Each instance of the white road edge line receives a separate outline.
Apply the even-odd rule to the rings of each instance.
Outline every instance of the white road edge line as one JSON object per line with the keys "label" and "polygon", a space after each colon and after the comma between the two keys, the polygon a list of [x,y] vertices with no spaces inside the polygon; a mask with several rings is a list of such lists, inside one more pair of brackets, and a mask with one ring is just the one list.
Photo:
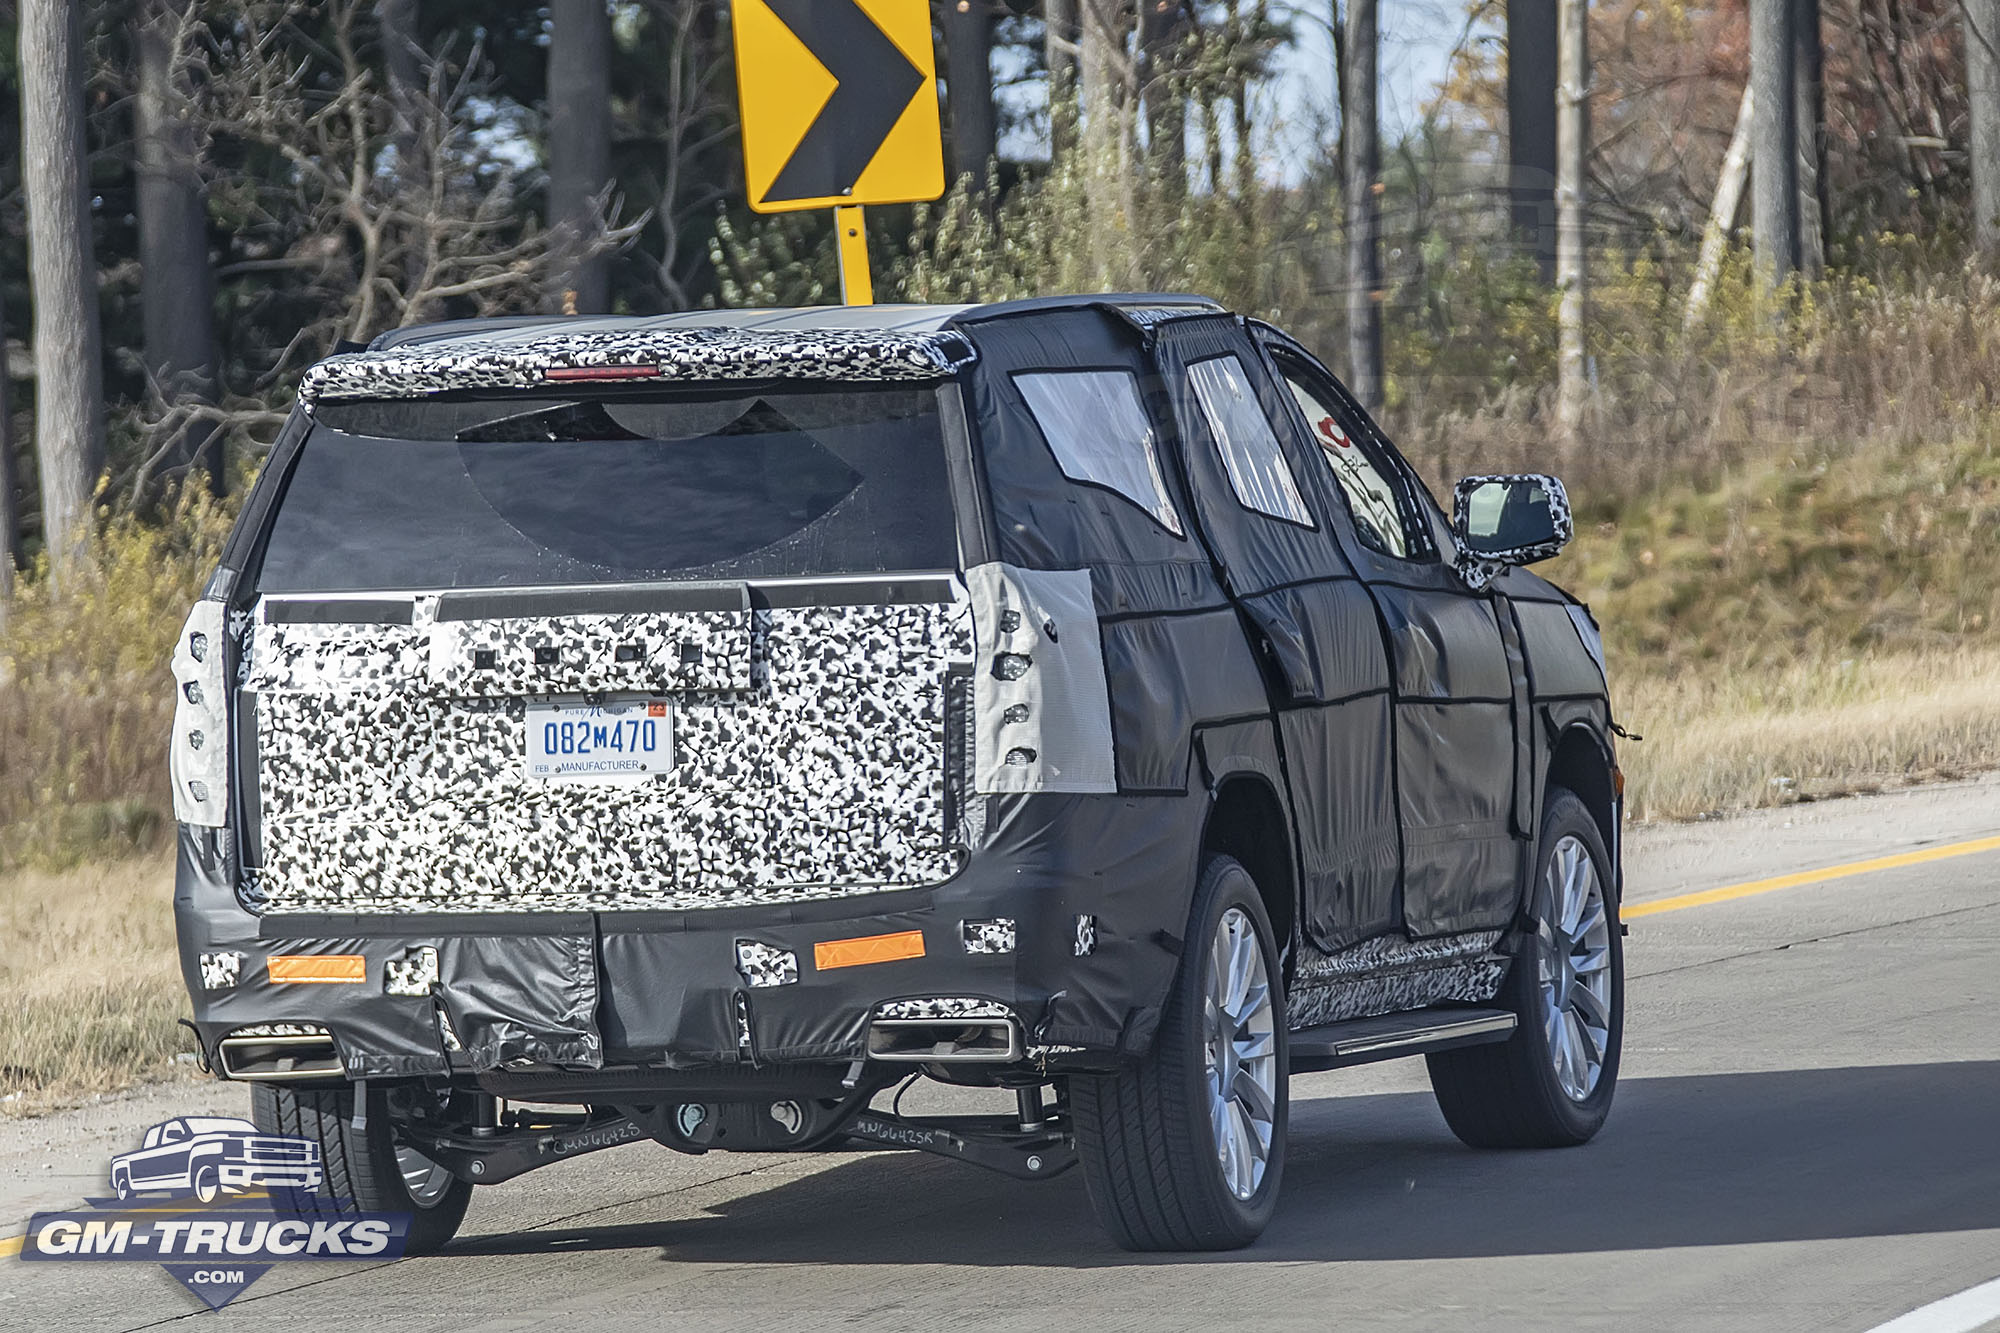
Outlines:
{"label": "white road edge line", "polygon": [[1971,1333],[2000,1317],[2000,1277],[1919,1308],[1873,1328],[1868,1333]]}

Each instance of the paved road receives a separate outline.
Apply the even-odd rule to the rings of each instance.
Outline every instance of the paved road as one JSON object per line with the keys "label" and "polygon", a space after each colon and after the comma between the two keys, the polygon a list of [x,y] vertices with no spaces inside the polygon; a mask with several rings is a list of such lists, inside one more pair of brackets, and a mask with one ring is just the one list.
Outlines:
{"label": "paved road", "polygon": [[[1305,1078],[1294,1084],[1292,1154],[1282,1207],[1263,1242],[1239,1254],[1192,1257],[1127,1256],[1099,1236],[1076,1174],[1031,1186],[915,1154],[684,1158],[645,1144],[613,1150],[479,1193],[460,1242],[443,1256],[363,1269],[298,1265],[273,1271],[217,1316],[152,1265],[31,1266],[0,1260],[0,1328],[133,1329],[186,1319],[221,1328],[768,1330],[783,1327],[1045,1329],[1528,1328],[1861,1330],[2000,1275],[2000,851],[1653,915],[1633,924],[1625,1078],[1606,1132],[1582,1150],[1504,1154],[1468,1151],[1446,1132],[1415,1061]],[[2000,784],[1870,799],[1636,836],[1630,848],[1633,901],[2000,831]],[[0,1228],[16,1231],[23,1199],[46,1206],[65,1136],[111,1138],[121,1110],[104,1107],[0,1135]],[[128,1104],[128,1124],[242,1100],[231,1090],[189,1085]]]}

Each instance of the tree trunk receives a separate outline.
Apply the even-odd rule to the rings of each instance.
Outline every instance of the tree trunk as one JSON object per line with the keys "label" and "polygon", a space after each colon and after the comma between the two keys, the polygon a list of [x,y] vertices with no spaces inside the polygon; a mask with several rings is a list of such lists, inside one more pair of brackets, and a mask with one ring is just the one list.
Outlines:
{"label": "tree trunk", "polygon": [[1558,421],[1566,443],[1573,445],[1581,439],[1588,392],[1585,333],[1587,301],[1587,247],[1585,186],[1588,151],[1588,101],[1590,74],[1587,37],[1589,0],[1559,0],[1556,211],[1557,215],[1557,285],[1559,296],[1559,374]]}
{"label": "tree trunk", "polygon": [[991,65],[993,17],[988,0],[945,0],[943,9],[947,91],[951,123],[953,172],[956,179],[971,178],[971,187],[983,196],[990,187],[989,168],[997,149],[995,100]]}
{"label": "tree trunk", "polygon": [[1048,77],[1048,102],[1052,161],[1059,161],[1073,148],[1076,122],[1078,0],[1044,0],[1045,27],[1044,54]]}
{"label": "tree trunk", "polygon": [[1140,28],[1139,37],[1149,155],[1159,183],[1175,201],[1187,191],[1186,95],[1181,69],[1181,47],[1188,30],[1187,10],[1181,0],[1139,0]]}
{"label": "tree trunk", "polygon": [[1754,91],[1753,170],[1753,225],[1757,271],[1766,290],[1775,289],[1798,269],[1798,172],[1795,76],[1795,0],[1750,0],[1751,84]]}
{"label": "tree trunk", "polygon": [[1131,227],[1131,173],[1123,127],[1120,67],[1124,61],[1125,10],[1118,0],[1077,0],[1080,86],[1082,109],[1079,137],[1083,169],[1091,183],[1086,197],[1093,280],[1110,289],[1133,285],[1130,277],[1120,266],[1132,249],[1122,242]]}
{"label": "tree trunk", "polygon": [[[218,393],[213,318],[213,278],[208,245],[207,216],[189,88],[179,69],[186,0],[146,0],[135,31],[139,80],[135,110],[138,238],[141,263],[145,363],[162,402],[213,405]],[[182,427],[172,455],[176,465],[195,464],[206,471],[211,494],[222,495],[226,481],[220,431],[212,421]]]}
{"label": "tree trunk", "polygon": [[1824,168],[1826,138],[1823,89],[1824,46],[1822,33],[1821,0],[1795,0],[1795,114],[1797,141],[1799,266],[1807,278],[1818,278],[1824,273],[1826,250],[1827,195]]}
{"label": "tree trunk", "polygon": [[4,631],[16,571],[27,566],[21,528],[21,499],[12,420],[12,384],[6,357],[7,332],[4,308],[0,308],[0,631]]}
{"label": "tree trunk", "polygon": [[1972,197],[1975,237],[1979,250],[1989,261],[2000,260],[2000,0],[1962,0],[1971,117],[1969,154],[1972,168]]}
{"label": "tree trunk", "polygon": [[1754,85],[1746,83],[1731,139],[1722,162],[1693,280],[1690,285],[1684,313],[1684,329],[1691,330],[1700,322],[1709,302],[1741,210],[1741,203],[1750,168],[1754,114]]}
{"label": "tree trunk", "polygon": [[1543,282],[1554,283],[1556,267],[1556,231],[1554,215],[1554,193],[1557,164],[1557,0],[1507,0],[1507,66],[1506,85],[1512,226],[1535,260]]}
{"label": "tree trunk", "polygon": [[85,143],[80,7],[70,0],[20,0],[18,20],[23,136],[23,179],[27,210],[30,279],[34,306],[33,337],[37,379],[36,436],[42,492],[43,531],[58,592],[86,548],[92,499],[104,459],[100,315],[93,257]]}
{"label": "tree trunk", "polygon": [[555,236],[550,305],[562,313],[599,314],[610,310],[610,259],[603,251],[605,226],[602,197],[610,180],[610,19],[605,0],[550,0],[551,32],[548,61],[548,219]]}
{"label": "tree trunk", "polygon": [[374,11],[378,27],[387,94],[394,125],[392,140],[396,150],[398,175],[414,189],[428,176],[421,131],[422,107],[427,92],[417,37],[418,0],[376,0]]}
{"label": "tree trunk", "polygon": [[1347,261],[1348,342],[1351,391],[1369,411],[1378,411],[1383,403],[1379,197],[1377,192],[1380,169],[1377,99],[1378,55],[1377,0],[1348,0],[1344,34],[1345,68],[1342,79]]}

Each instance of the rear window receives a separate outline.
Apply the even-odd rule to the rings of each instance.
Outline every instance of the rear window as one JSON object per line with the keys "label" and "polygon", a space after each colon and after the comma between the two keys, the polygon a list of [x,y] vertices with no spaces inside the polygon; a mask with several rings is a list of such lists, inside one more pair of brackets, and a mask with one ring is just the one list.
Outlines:
{"label": "rear window", "polygon": [[616,395],[520,396],[320,404],[267,540],[258,586],[268,593],[523,586],[678,578],[730,578],[953,568],[957,547],[935,392],[928,389],[845,389],[646,399]]}

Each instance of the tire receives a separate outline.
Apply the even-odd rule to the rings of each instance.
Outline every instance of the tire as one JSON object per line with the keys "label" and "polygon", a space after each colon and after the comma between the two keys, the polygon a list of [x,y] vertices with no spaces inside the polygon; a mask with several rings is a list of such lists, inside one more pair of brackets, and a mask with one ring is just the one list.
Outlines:
{"label": "tire", "polygon": [[192,1188],[195,1199],[204,1204],[213,1203],[222,1193],[218,1171],[213,1165],[204,1165],[197,1168],[192,1177]]}
{"label": "tire", "polygon": [[135,1192],[132,1186],[129,1173],[122,1168],[118,1168],[112,1173],[111,1182],[116,1198],[122,1201],[131,1199]]}
{"label": "tire", "polygon": [[427,1161],[403,1149],[405,1160],[400,1162],[386,1099],[380,1090],[369,1091],[365,1131],[353,1130],[354,1093],[351,1085],[330,1089],[286,1088],[257,1083],[252,1090],[252,1119],[262,1132],[306,1139],[320,1145],[323,1179],[318,1189],[280,1188],[271,1192],[278,1211],[305,1218],[331,1219],[360,1212],[409,1213],[411,1218],[404,1254],[419,1255],[436,1252],[455,1235],[467,1208],[473,1187],[467,1182],[441,1175],[442,1167],[419,1180],[416,1194],[403,1166]]}
{"label": "tire", "polygon": [[[1202,1251],[1240,1248],[1258,1238],[1272,1217],[1283,1176],[1288,1102],[1288,1054],[1282,978],[1270,923],[1254,880],[1235,859],[1218,855],[1202,869],[1183,957],[1150,1052],[1120,1074],[1070,1077],[1069,1097],[1086,1185],[1096,1216],[1121,1246],[1134,1251]],[[1259,1001],[1254,983],[1237,989],[1238,1038],[1216,1055],[1238,1074],[1231,1085],[1241,1099],[1216,1107],[1206,1017],[1211,984],[1216,984],[1219,949],[1225,962],[1234,943],[1238,962],[1252,978],[1261,963],[1264,996]],[[1267,1113],[1262,1126],[1250,1114],[1255,1106]]]}
{"label": "tire", "polygon": [[[1466,1145],[1482,1148],[1545,1148],[1574,1146],[1589,1141],[1604,1124],[1615,1090],[1622,1046],[1624,979],[1621,933],[1609,857],[1596,821],[1576,794],[1559,787],[1550,789],[1541,824],[1530,907],[1536,928],[1524,936],[1497,1003],[1515,1013],[1520,1024],[1509,1041],[1427,1056],[1433,1092],[1450,1128]],[[1563,897],[1584,905],[1574,925],[1560,917]],[[1567,998],[1562,1009],[1551,1008],[1558,990]]]}

